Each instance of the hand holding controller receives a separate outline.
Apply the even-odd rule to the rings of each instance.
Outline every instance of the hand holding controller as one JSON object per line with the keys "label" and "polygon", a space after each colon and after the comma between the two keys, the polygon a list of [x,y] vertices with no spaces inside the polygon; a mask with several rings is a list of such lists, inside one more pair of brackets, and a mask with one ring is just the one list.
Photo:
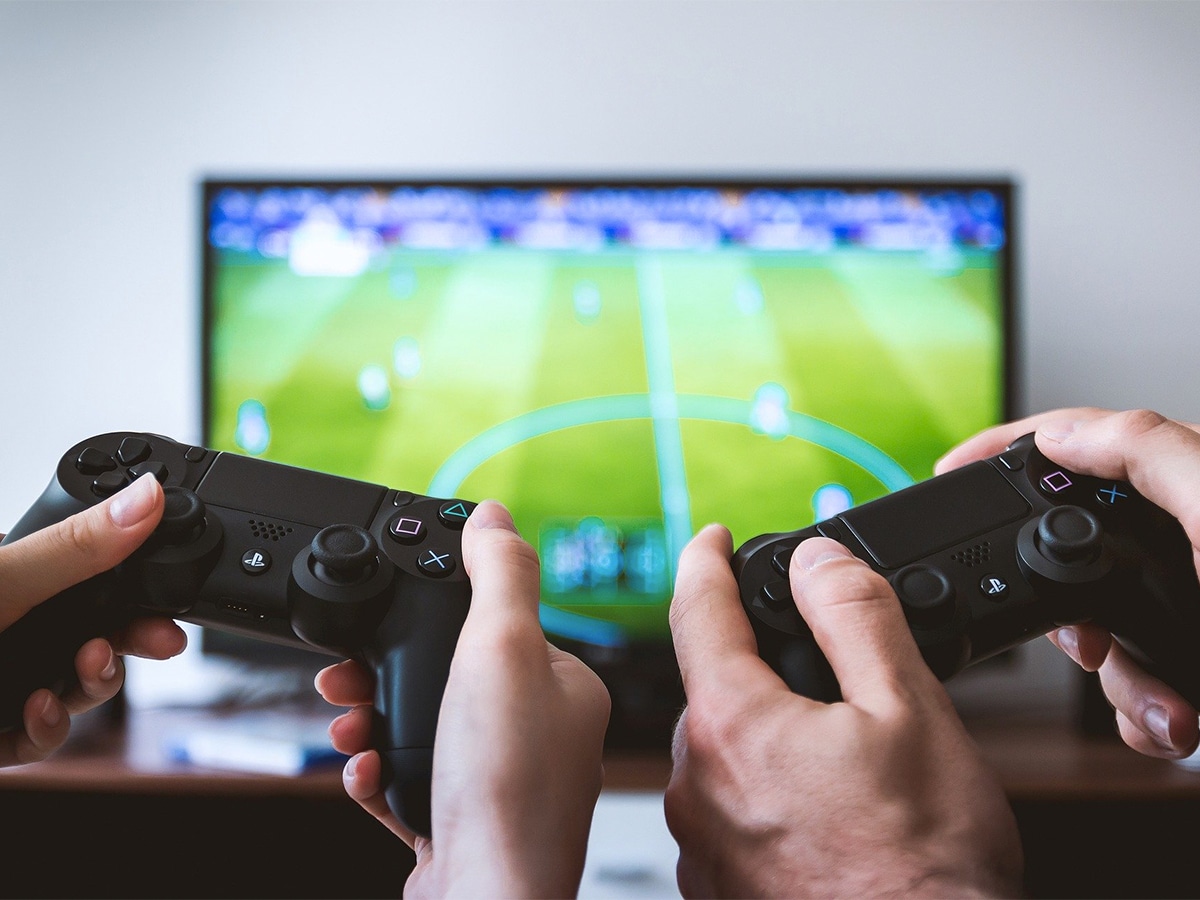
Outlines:
{"label": "hand holding controller", "polygon": [[434,733],[449,666],[472,595],[460,554],[461,529],[475,504],[457,499],[440,499],[175,442],[157,435],[119,432],[96,436],[76,445],[63,456],[46,490],[4,540],[7,544],[99,502],[149,471],[164,485],[165,507],[162,520],[148,542],[122,564],[39,605],[0,635],[0,729],[19,724],[25,697],[41,686],[63,693],[74,674],[74,654],[87,639],[108,633],[136,615],[157,614],[265,640],[361,660],[375,675],[373,743],[385,764],[383,779],[390,808],[416,833],[429,834],[429,789]]}
{"label": "hand holding controller", "polygon": [[1036,449],[1031,433],[1015,440],[1003,453],[945,473],[796,532],[761,535],[743,544],[732,560],[743,603],[755,631],[760,654],[795,692],[830,702],[841,698],[836,680],[789,595],[788,568],[791,552],[805,538],[820,535],[837,540],[889,580],[901,602],[920,651],[935,675],[944,680],[967,666],[1065,624],[1093,621],[1114,633],[1159,677],[1194,705],[1200,705],[1200,667],[1193,663],[1200,644],[1200,591],[1190,542],[1177,520],[1135,492],[1127,483],[1082,476],[1054,464]]}

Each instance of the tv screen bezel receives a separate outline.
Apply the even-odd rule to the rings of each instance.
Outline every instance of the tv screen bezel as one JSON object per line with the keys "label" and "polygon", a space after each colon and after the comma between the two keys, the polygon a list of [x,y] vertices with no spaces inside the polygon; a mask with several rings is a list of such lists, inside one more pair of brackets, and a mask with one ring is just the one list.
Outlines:
{"label": "tv screen bezel", "polygon": [[[530,175],[362,176],[249,176],[205,175],[199,180],[201,260],[200,297],[200,435],[205,446],[211,446],[210,422],[212,417],[214,304],[213,299],[217,252],[209,238],[209,218],[213,200],[224,189],[246,190],[316,188],[327,191],[346,189],[373,189],[385,192],[401,188],[437,188],[479,190],[510,188],[517,190],[662,189],[798,190],[928,192],[985,190],[1003,203],[1005,233],[998,270],[1000,314],[1001,421],[1014,419],[1019,405],[1017,367],[1019,361],[1018,326],[1017,243],[1021,233],[1017,212],[1017,180],[1009,175],[965,175],[941,176],[828,174],[817,177],[744,173],[733,175]],[[651,702],[640,712],[623,697],[655,683],[660,691],[673,677],[675,690],[668,705],[682,707],[682,695],[670,642],[633,647],[609,659],[605,654],[580,654],[601,674],[614,695],[614,713],[609,732],[610,748],[664,747],[674,720]],[[329,664],[327,656],[258,644],[250,651],[249,640],[203,630],[201,653],[235,656],[245,663],[250,656],[261,666],[304,667]],[[580,650],[569,641],[562,642],[568,649]]]}

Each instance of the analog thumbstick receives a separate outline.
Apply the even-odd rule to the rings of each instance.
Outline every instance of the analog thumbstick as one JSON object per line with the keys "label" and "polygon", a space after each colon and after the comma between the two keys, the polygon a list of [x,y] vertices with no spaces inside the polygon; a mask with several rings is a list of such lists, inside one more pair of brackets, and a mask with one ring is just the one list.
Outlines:
{"label": "analog thumbstick", "polygon": [[915,564],[901,569],[894,578],[893,585],[909,619],[913,624],[928,627],[940,625],[952,620],[956,612],[954,587],[944,573],[930,566]]}
{"label": "analog thumbstick", "polygon": [[175,486],[164,487],[164,511],[155,533],[167,544],[178,545],[188,543],[198,537],[204,530],[206,509],[203,501],[192,491],[186,488]]}
{"label": "analog thumbstick", "polygon": [[331,585],[345,585],[358,583],[371,577],[378,567],[378,546],[372,535],[361,527],[349,524],[337,524],[324,527],[313,539],[311,547],[314,574],[321,580]]}
{"label": "analog thumbstick", "polygon": [[1098,558],[1102,548],[1102,528],[1096,516],[1089,511],[1077,506],[1068,505],[1051,509],[1042,516],[1037,527],[1036,537],[1039,550],[1048,560],[1065,565],[1075,565],[1086,564]]}

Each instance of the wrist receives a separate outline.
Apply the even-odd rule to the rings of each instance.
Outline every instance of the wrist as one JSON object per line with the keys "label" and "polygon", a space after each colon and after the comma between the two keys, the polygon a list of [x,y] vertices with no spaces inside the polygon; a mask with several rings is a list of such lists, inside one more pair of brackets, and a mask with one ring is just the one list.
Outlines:
{"label": "wrist", "polygon": [[566,828],[551,834],[509,826],[488,827],[485,823],[475,822],[476,827],[460,829],[451,834],[443,831],[438,835],[427,869],[419,878],[419,885],[410,880],[409,887],[415,889],[414,893],[405,892],[405,896],[521,898],[538,897],[574,897],[578,893],[586,852],[586,831],[581,841],[566,839]]}

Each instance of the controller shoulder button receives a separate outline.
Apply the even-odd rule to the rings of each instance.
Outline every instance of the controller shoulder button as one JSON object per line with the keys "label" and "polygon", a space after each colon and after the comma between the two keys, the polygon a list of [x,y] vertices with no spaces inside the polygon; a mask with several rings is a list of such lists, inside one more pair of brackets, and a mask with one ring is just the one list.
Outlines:
{"label": "controller shoulder button", "polygon": [[844,544],[846,543],[845,534],[843,530],[840,526],[837,519],[830,519],[820,523],[816,527],[819,534],[824,537],[839,541]]}
{"label": "controller shoulder button", "polygon": [[1004,468],[1010,471],[1020,471],[1024,466],[1024,461],[1020,454],[1012,451],[1005,451],[997,457],[998,460]]}

